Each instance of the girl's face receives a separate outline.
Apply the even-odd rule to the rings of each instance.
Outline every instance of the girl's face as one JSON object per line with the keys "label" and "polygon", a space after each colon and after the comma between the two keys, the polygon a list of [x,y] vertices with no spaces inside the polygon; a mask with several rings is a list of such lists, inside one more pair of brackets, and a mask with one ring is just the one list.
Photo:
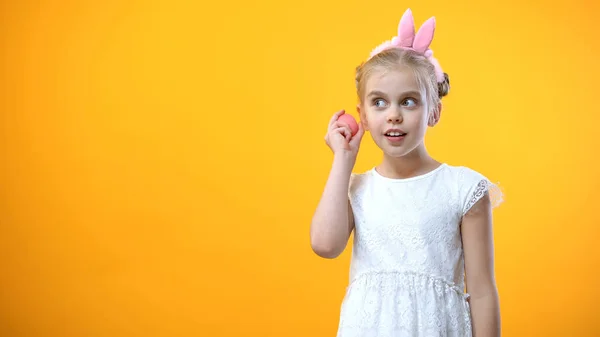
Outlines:
{"label": "girl's face", "polygon": [[366,130],[370,131],[372,138],[387,156],[399,158],[406,155],[423,145],[423,141],[428,124],[429,114],[425,94],[421,91],[411,70],[405,67],[400,67],[393,70],[373,72],[366,82],[363,101],[359,109],[362,122]]}

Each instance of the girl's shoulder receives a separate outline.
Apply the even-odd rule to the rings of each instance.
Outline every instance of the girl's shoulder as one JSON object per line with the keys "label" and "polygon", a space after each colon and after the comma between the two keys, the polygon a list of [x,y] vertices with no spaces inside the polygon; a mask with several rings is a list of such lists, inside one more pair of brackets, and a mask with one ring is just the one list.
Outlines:
{"label": "girl's shoulder", "polygon": [[355,172],[351,173],[348,189],[348,196],[352,198],[352,195],[356,194],[357,189],[359,189],[361,185],[364,185],[367,181],[370,171],[364,171],[366,172],[356,173]]}
{"label": "girl's shoulder", "polygon": [[458,199],[463,215],[478,201],[487,194],[490,198],[493,207],[497,207],[503,200],[503,193],[498,184],[493,182],[483,174],[472,168],[465,166],[456,166],[444,163],[440,167],[428,173],[413,178],[401,179],[388,179],[378,175],[374,168],[360,173],[352,173],[350,179],[348,194],[350,198],[354,195],[359,195],[374,183],[380,188],[392,185],[396,186],[400,185],[406,188],[428,189],[434,193],[452,193],[446,197],[453,200]]}
{"label": "girl's shoulder", "polygon": [[493,182],[486,176],[480,172],[468,166],[458,166],[446,165],[450,174],[449,178],[455,183],[458,190],[459,196],[463,205],[462,213],[464,214],[478,201],[487,194],[489,196],[492,203],[492,207],[498,207],[503,200],[503,192],[498,183]]}

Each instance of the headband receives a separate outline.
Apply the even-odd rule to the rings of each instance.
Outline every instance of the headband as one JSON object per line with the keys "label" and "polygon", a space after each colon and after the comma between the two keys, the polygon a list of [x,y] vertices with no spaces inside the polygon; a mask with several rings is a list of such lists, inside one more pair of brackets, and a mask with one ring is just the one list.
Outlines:
{"label": "headband", "polygon": [[412,50],[417,52],[423,55],[434,65],[437,81],[442,82],[445,80],[444,73],[440,66],[438,61],[433,56],[433,51],[429,47],[433,39],[435,28],[435,17],[432,17],[423,23],[415,35],[415,29],[413,16],[411,10],[407,8],[401,19],[398,28],[398,35],[376,47],[370,54],[369,59],[381,52],[388,49],[397,48]]}

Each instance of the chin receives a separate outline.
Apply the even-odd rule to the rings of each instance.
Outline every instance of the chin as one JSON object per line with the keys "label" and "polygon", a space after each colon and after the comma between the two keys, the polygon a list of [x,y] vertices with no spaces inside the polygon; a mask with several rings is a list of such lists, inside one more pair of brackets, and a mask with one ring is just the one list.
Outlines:
{"label": "chin", "polygon": [[416,147],[406,144],[408,145],[391,146],[388,144],[381,144],[384,146],[379,146],[387,157],[400,158],[408,155],[414,151]]}
{"label": "chin", "polygon": [[407,156],[408,155],[412,152],[412,149],[406,149],[397,148],[393,149],[386,149],[385,148],[384,153],[387,157],[394,158],[402,158]]}
{"label": "chin", "polygon": [[419,144],[415,144],[408,139],[401,143],[396,145],[391,144],[384,138],[382,139],[377,139],[376,143],[386,156],[393,158],[401,158],[409,155],[417,149]]}

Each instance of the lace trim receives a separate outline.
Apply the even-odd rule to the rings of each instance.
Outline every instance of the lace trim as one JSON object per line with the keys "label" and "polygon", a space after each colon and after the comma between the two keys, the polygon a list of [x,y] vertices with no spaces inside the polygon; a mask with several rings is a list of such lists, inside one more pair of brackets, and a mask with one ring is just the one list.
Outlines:
{"label": "lace trim", "polygon": [[482,198],[488,186],[488,181],[486,180],[481,180],[478,184],[475,190],[472,195],[471,199],[469,201],[466,206],[466,210],[469,210],[478,200]]}
{"label": "lace trim", "polygon": [[479,182],[465,208],[465,212],[469,210],[473,205],[483,197],[486,192],[489,194],[492,208],[498,207],[503,201],[503,193],[500,187],[496,184],[494,184],[489,181],[484,179]]}
{"label": "lace trim", "polygon": [[347,290],[349,290],[355,285],[357,281],[364,279],[371,276],[387,276],[391,275],[420,277],[425,278],[435,283],[444,285],[447,289],[451,289],[464,298],[464,300],[469,300],[470,295],[464,291],[464,287],[462,287],[453,282],[444,279],[440,277],[424,273],[413,271],[370,271],[361,273],[353,278]]}
{"label": "lace trim", "polygon": [[[343,303],[337,337],[353,337],[398,336],[402,335],[419,336],[472,336],[471,312],[468,294],[456,284],[432,274],[407,270],[370,270],[355,276],[347,290],[346,298]],[[447,303],[437,303],[426,300],[430,297],[419,297],[418,291],[423,291],[422,286],[426,286],[435,292],[434,296],[444,296],[444,294],[456,294],[457,298],[447,299]],[[394,296],[394,290],[387,287],[415,292],[406,298],[397,300],[391,305],[395,308],[379,305],[385,300],[386,296]],[[376,298],[368,298],[369,291],[365,288],[374,288]]]}

